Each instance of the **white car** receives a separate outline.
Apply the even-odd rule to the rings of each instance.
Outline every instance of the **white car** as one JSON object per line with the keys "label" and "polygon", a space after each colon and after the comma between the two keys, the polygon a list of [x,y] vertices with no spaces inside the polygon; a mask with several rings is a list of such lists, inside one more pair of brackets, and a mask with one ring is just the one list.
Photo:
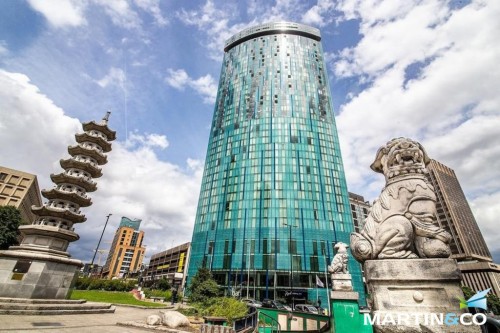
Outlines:
{"label": "white car", "polygon": [[295,305],[295,311],[303,312],[308,313],[319,314],[318,309],[315,307],[311,305],[305,304],[297,304],[299,305]]}
{"label": "white car", "polygon": [[249,306],[252,306],[258,308],[262,307],[262,303],[256,300],[252,299],[242,299],[241,301],[245,303]]}

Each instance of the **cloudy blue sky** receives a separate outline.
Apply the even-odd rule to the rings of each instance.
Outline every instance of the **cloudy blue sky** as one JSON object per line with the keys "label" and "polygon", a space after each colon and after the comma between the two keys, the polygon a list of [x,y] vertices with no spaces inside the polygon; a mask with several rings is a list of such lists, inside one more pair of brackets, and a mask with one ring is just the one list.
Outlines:
{"label": "cloudy blue sky", "polygon": [[406,136],[422,141],[430,156],[448,165],[456,171],[491,251],[500,263],[500,236],[497,219],[500,214],[500,58],[500,1],[434,0],[336,0],[301,1],[293,0],[206,1],[140,0],[0,0],[0,165],[37,174],[41,188],[51,188],[49,173],[60,172],[59,159],[67,157],[66,146],[74,143],[74,133],[81,131],[80,121],[100,120],[107,110],[112,111],[110,125],[118,135],[96,192],[92,194],[94,205],[84,210],[89,221],[76,227],[82,239],[71,245],[70,252],[77,258],[90,261],[107,213],[113,213],[103,241],[110,241],[121,217],[142,218],[148,257],[154,253],[190,240],[222,59],[224,41],[239,30],[263,22],[287,20],[308,24],[321,29],[349,190],[364,195],[367,200],[374,200],[383,185],[383,178],[369,169],[378,147],[393,137]]}

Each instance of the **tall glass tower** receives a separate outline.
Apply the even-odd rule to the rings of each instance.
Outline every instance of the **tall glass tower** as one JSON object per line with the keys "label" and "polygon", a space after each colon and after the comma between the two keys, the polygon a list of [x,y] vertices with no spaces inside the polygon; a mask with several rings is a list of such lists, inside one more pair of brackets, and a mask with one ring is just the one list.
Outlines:
{"label": "tall glass tower", "polygon": [[[348,244],[353,225],[326,70],[319,29],[290,22],[280,22],[259,25],[242,31],[227,40],[210,136],[192,242],[192,250],[188,276],[192,277],[200,267],[210,268],[217,282],[230,294],[256,298],[285,299],[292,295],[296,300],[308,298],[315,302],[318,293],[326,306],[326,289],[316,289],[316,275],[324,282],[327,275],[325,271],[334,254],[333,247],[339,240]],[[348,267],[353,276],[354,288],[361,294],[361,302],[365,303],[360,266],[352,259]]]}

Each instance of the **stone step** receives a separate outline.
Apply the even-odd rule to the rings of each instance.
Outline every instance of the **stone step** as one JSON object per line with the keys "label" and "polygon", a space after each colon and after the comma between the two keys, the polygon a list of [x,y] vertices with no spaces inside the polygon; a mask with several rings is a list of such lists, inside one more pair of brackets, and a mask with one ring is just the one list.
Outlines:
{"label": "stone step", "polygon": [[115,313],[115,307],[113,306],[106,309],[83,309],[63,310],[59,309],[55,310],[50,309],[50,310],[45,309],[41,310],[16,310],[0,309],[0,315],[59,315],[82,314],[94,314],[111,313]]}
{"label": "stone step", "polygon": [[38,303],[34,304],[30,303],[0,303],[0,310],[31,310],[35,311],[46,310],[58,310],[62,311],[69,310],[90,310],[109,309],[112,305],[108,303],[93,303],[71,304],[55,304],[51,303],[45,304]]}
{"label": "stone step", "polygon": [[42,304],[81,304],[87,302],[84,300],[79,300],[57,299],[32,299],[18,298],[14,298],[0,297],[0,303],[21,303]]}

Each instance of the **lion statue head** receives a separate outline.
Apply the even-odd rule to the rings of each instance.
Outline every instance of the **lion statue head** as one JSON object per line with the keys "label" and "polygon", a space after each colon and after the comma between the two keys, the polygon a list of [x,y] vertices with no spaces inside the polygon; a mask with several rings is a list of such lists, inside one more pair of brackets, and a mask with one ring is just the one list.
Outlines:
{"label": "lion statue head", "polygon": [[387,182],[388,180],[413,173],[414,174],[426,174],[426,165],[431,161],[421,144],[408,138],[399,137],[401,138],[395,138],[390,141],[384,146],[380,148],[377,152],[375,160],[370,167],[375,171],[384,174]]}

